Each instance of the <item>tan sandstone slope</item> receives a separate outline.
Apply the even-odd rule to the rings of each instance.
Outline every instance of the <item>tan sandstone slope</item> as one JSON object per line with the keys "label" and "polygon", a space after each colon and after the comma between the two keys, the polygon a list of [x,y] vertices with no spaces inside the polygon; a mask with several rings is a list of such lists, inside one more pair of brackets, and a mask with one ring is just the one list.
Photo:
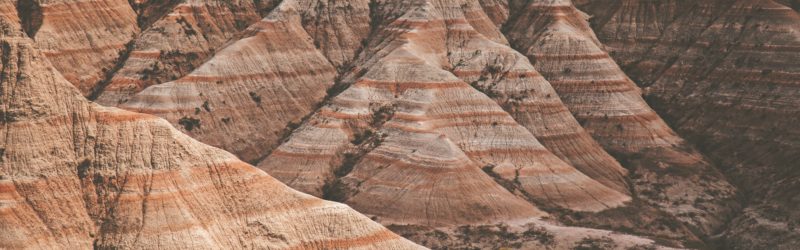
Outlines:
{"label": "tan sandstone slope", "polygon": [[137,24],[137,17],[128,1],[122,0],[86,0],[82,1],[68,0],[4,0],[16,4],[25,32],[35,41],[36,45],[69,82],[75,85],[84,95],[90,95],[113,69],[118,59],[127,50],[128,43],[139,31]]}
{"label": "tan sandstone slope", "polygon": [[628,186],[624,177],[628,172],[598,144],[577,122],[549,83],[534,69],[525,56],[511,49],[499,29],[495,27],[488,15],[483,12],[478,1],[436,1],[438,7],[441,11],[447,25],[447,53],[452,73],[493,99],[521,125],[525,127],[549,150],[588,176],[623,193],[628,193]]}
{"label": "tan sandstone slope", "polygon": [[[147,28],[132,41],[132,46],[107,83],[89,98],[97,98],[97,102],[106,105],[115,105],[127,101],[129,97],[149,86],[177,79],[187,74],[213,55],[217,49],[230,40],[237,38],[240,33],[250,25],[261,19],[260,12],[270,10],[277,1],[264,1],[260,4],[253,1],[185,0],[169,6],[161,6],[155,3],[143,3],[136,5],[140,11],[140,24]],[[147,21],[160,9],[170,10],[148,25]]]}
{"label": "tan sandstone slope", "polygon": [[[347,6],[329,7],[334,10],[343,12],[336,15],[316,14],[314,6],[323,6],[314,1],[293,2],[289,1],[282,4],[264,19],[249,27],[240,39],[226,46],[201,66],[186,76],[175,81],[155,86],[140,93],[127,102],[119,105],[124,108],[159,115],[180,126],[191,135],[200,140],[227,150],[249,162],[257,162],[265,157],[291,129],[305,115],[311,112],[326,97],[326,90],[333,85],[337,74],[337,67],[353,56],[357,47],[369,32],[369,7],[366,1],[347,2]],[[330,17],[336,19],[323,22],[321,17]],[[337,34],[348,34],[345,38],[337,39]],[[315,21],[303,21],[307,18]]]}
{"label": "tan sandstone slope", "polygon": [[36,50],[32,41],[25,37],[18,25],[3,18],[0,23],[2,50],[2,96],[0,100],[2,112],[2,160],[0,164],[0,248],[156,248],[165,247],[188,248],[264,248],[321,249],[344,248],[400,249],[420,248],[344,205],[326,201],[295,191],[228,153],[202,144],[181,133],[157,117],[104,107],[89,102]]}

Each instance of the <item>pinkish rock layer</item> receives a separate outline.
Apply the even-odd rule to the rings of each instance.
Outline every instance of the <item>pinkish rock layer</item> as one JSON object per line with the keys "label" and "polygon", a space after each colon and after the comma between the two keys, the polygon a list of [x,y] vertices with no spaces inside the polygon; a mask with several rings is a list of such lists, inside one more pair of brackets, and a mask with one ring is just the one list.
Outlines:
{"label": "pinkish rock layer", "polygon": [[29,36],[34,39],[36,45],[48,58],[67,80],[71,82],[86,96],[91,95],[106,77],[115,67],[116,63],[128,49],[127,45],[139,30],[136,19],[137,15],[126,0],[111,0],[107,1],[93,0],[84,1],[64,0],[28,0],[18,2],[18,8],[22,13],[24,27]]}
{"label": "pinkish rock layer", "polygon": [[569,109],[588,132],[607,150],[632,171],[635,192],[647,203],[663,210],[694,227],[701,237],[708,235],[723,226],[732,209],[734,189],[716,169],[700,154],[691,148],[682,138],[678,137],[641,97],[641,91],[625,74],[604,50],[586,21],[587,16],[575,8],[570,1],[530,1],[525,4],[515,1],[517,5],[504,27],[511,44],[528,57],[551,84]]}
{"label": "pinkish rock layer", "polygon": [[[344,70],[370,31],[369,3],[365,1],[285,1],[266,18],[250,27],[240,39],[228,45],[191,74],[172,82],[154,87],[139,94],[121,107],[159,115],[189,130],[194,137],[232,152],[244,160],[256,162],[266,156],[289,131],[325,97],[327,89],[333,85],[338,70]],[[201,89],[214,90],[198,96]],[[187,88],[196,89],[189,93],[182,90]]]}
{"label": "pinkish rock layer", "polygon": [[[447,31],[444,19],[433,5],[420,3],[420,7],[406,8],[400,18],[390,22],[370,41],[369,46],[355,62],[356,67],[342,79],[349,87],[308,118],[289,138],[258,166],[292,186],[310,193],[344,201],[360,211],[375,216],[383,223],[449,227],[461,225],[506,222],[535,217],[544,214],[508,191],[530,200],[582,211],[597,211],[617,206],[630,198],[589,178],[547,151],[528,130],[518,124],[492,100],[442,68],[449,64],[446,54]],[[510,185],[503,189],[490,176]],[[393,9],[389,2],[384,9]],[[475,190],[455,193],[455,190]],[[381,15],[397,16],[390,12]]]}
{"label": "pinkish rock layer", "polygon": [[168,12],[155,21],[136,37],[125,61],[121,63],[121,67],[114,73],[109,83],[92,96],[100,103],[107,105],[117,105],[126,101],[133,95],[152,85],[174,80],[187,74],[215,54],[215,51],[225,43],[234,38],[250,25],[261,19],[260,8],[271,8],[273,1],[264,1],[268,5],[260,6],[252,1],[227,1],[205,0],[203,1],[183,1],[178,4],[163,6],[165,4],[143,3],[138,5],[144,16],[160,8],[170,8]]}
{"label": "pinkish rock layer", "polygon": [[597,143],[578,123],[550,85],[533,67],[525,56],[510,48],[502,35],[476,1],[446,1],[438,3],[438,7],[446,17],[448,58],[452,67],[450,71],[460,78],[494,99],[519,123],[524,126],[550,151],[588,176],[623,193],[628,193],[628,186],[625,180],[626,170]]}
{"label": "pinkish rock layer", "polygon": [[231,154],[202,144],[181,133],[157,117],[103,107],[89,102],[33,47],[33,43],[4,19],[0,23],[4,29],[0,39],[2,46],[2,70],[6,76],[2,80],[3,139],[4,143],[0,168],[0,248],[155,248],[167,246],[193,248],[242,248],[309,249],[358,248],[377,249],[414,249],[420,247],[398,236],[360,214],[343,205],[318,199],[291,189],[259,170],[238,160]]}
{"label": "pinkish rock layer", "polygon": [[227,46],[208,61],[188,75],[175,81],[153,86],[138,94],[128,102],[120,106],[124,108],[158,115],[172,122],[197,139],[230,151],[246,161],[256,161],[277,144],[284,135],[284,128],[291,122],[297,122],[324,98],[327,88],[333,84],[336,71],[324,56],[315,49],[313,42],[300,24],[297,7],[285,2],[272,14],[249,28],[241,39]]}

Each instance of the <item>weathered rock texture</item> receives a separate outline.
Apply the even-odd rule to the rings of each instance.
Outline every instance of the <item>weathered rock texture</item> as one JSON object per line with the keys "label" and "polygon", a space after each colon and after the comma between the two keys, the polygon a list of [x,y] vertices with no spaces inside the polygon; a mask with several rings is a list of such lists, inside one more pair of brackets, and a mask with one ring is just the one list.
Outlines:
{"label": "weathered rock texture", "polygon": [[24,30],[35,41],[36,45],[62,74],[65,78],[76,86],[83,94],[87,96],[96,91],[98,86],[115,67],[116,63],[128,50],[128,43],[139,31],[137,24],[137,16],[128,1],[122,0],[86,0],[82,1],[68,0],[16,0]]}
{"label": "weathered rock texture", "polygon": [[[304,121],[285,142],[260,163],[260,167],[291,186],[312,194],[344,202],[384,224],[430,246],[458,246],[465,243],[469,246],[502,246],[511,242],[486,244],[477,238],[460,241],[447,240],[464,236],[464,230],[510,224],[518,226],[497,240],[504,240],[524,234],[519,223],[547,224],[534,219],[544,214],[535,207],[538,203],[581,211],[597,211],[621,205],[628,197],[586,176],[551,153],[524,127],[520,125],[494,101],[448,71],[448,31],[466,23],[457,24],[445,17],[451,3],[420,3],[407,2],[411,7],[400,8],[392,3],[381,3],[372,15],[385,21],[372,29],[377,31],[367,42],[367,46],[354,62],[355,68],[343,76],[338,85],[349,86],[340,93],[333,93],[324,105]],[[490,30],[494,29],[495,38],[503,38],[487,17],[482,23]],[[562,247],[572,245],[581,238],[568,237]],[[547,246],[554,243],[541,244],[529,239],[528,246]],[[585,232],[580,228],[570,228],[576,232]]]}
{"label": "weathered rock texture", "polygon": [[[132,48],[122,65],[113,75],[110,82],[90,98],[96,98],[99,103],[107,105],[116,105],[126,101],[133,95],[149,86],[178,79],[190,72],[214,54],[216,50],[226,42],[234,38],[250,25],[261,19],[261,8],[271,8],[275,1],[263,1],[270,4],[260,6],[252,1],[224,1],[212,0],[196,1],[183,1],[171,8],[170,12],[162,16],[139,35],[133,42]],[[142,3],[140,19],[149,19],[148,15],[153,15],[154,9],[171,7]]]}
{"label": "weathered rock texture", "polygon": [[399,17],[390,21],[369,42],[370,46],[357,58],[356,69],[344,77],[341,84],[350,87],[332,98],[309,118],[279,147],[258,165],[292,186],[309,193],[344,201],[362,212],[377,216],[379,221],[390,224],[411,224],[429,226],[450,226],[468,223],[492,223],[536,217],[543,214],[523,199],[516,197],[481,170],[490,171],[498,178],[520,188],[523,198],[537,199],[573,209],[594,211],[620,205],[627,197],[587,177],[548,152],[524,127],[520,126],[494,102],[443,68],[449,63],[446,57],[446,24],[434,7],[428,4],[419,3],[419,7],[385,11],[374,15]]}
{"label": "weathered rock texture", "polygon": [[[196,140],[224,149],[265,171],[291,187],[328,200],[341,201],[409,239],[433,248],[652,248],[653,241],[589,227],[650,237],[662,244],[686,247],[793,248],[797,244],[798,173],[791,163],[800,160],[800,131],[791,126],[798,121],[798,13],[784,5],[795,1],[743,0],[660,1],[638,0],[282,0],[247,0],[15,1],[0,1],[7,34],[26,30],[54,64],[70,81],[99,103],[159,116]],[[242,247],[260,234],[267,245],[284,239],[298,247],[335,247],[311,243],[319,234],[276,234],[270,226],[244,230],[252,220],[229,219],[247,213],[309,217],[295,222],[319,221],[305,205],[280,205],[282,212],[271,212],[274,200],[246,200],[285,188],[260,172],[174,132],[155,118],[87,104],[83,99],[63,105],[72,133],[49,139],[37,138],[26,148],[54,153],[13,158],[25,164],[55,155],[78,174],[77,181],[34,194],[58,197],[77,184],[88,218],[102,220],[83,223],[85,231],[47,229],[50,236],[64,232],[91,232],[100,246],[153,246],[152,233],[169,226],[201,231],[205,246]],[[364,219],[341,207],[286,191],[286,204],[319,204],[319,209],[341,213],[321,221],[345,225],[328,233],[350,240],[372,234],[361,241],[368,248],[407,243],[374,224],[339,235],[338,231]],[[202,185],[210,164],[214,166],[214,190],[213,201],[184,198],[153,209],[150,190],[175,190]],[[748,204],[739,217],[735,190],[716,167],[731,175],[745,190],[740,200]],[[81,98],[59,92],[56,102],[26,101],[32,107]],[[70,139],[71,151],[41,145]],[[211,220],[225,228],[190,225]],[[175,222],[154,216],[170,216],[171,211],[181,211]],[[44,221],[53,212],[34,209]],[[199,213],[193,204],[213,204]],[[11,74],[11,83],[28,76]],[[51,172],[30,170],[28,177]],[[193,190],[182,195],[206,194]]]}
{"label": "weathered rock texture", "polygon": [[143,92],[121,107],[159,115],[181,126],[196,138],[234,153],[245,161],[256,162],[266,156],[288,132],[326,96],[326,90],[333,85],[338,71],[346,68],[370,31],[369,3],[365,1],[285,1],[264,19],[248,28],[240,39],[226,46],[196,70],[187,76]]}
{"label": "weathered rock texture", "polygon": [[[196,70],[181,79],[144,90],[120,107],[163,116],[199,140],[227,149],[248,162],[260,161],[259,166],[289,185],[318,196],[342,201],[388,225],[417,225],[427,227],[451,227],[506,222],[541,216],[536,207],[595,212],[619,206],[630,199],[626,171],[606,150],[619,155],[638,173],[634,192],[648,192],[647,204],[665,208],[666,215],[656,210],[635,220],[675,221],[674,216],[699,228],[700,236],[683,227],[666,229],[666,236],[686,240],[699,240],[721,225],[732,189],[703,159],[670,130],[639,96],[640,92],[608,56],[595,64],[611,68],[611,76],[590,76],[621,81],[620,94],[600,89],[587,89],[562,102],[556,89],[546,79],[556,67],[542,66],[549,74],[540,75],[524,55],[513,50],[495,22],[511,15],[505,3],[495,2],[495,14],[491,18],[482,8],[492,3],[473,1],[435,1],[427,3],[312,1],[284,1],[262,21],[250,27],[243,38],[227,46]],[[631,123],[626,133],[607,120],[581,126],[578,121],[590,116],[586,112]],[[587,24],[575,16],[576,37],[592,39],[590,49],[603,53]],[[545,15],[532,25],[547,25],[546,12],[525,4],[511,3],[522,7],[522,15]],[[582,47],[556,50],[552,53],[583,53]],[[464,197],[455,190],[474,190],[475,198]],[[517,28],[516,34],[522,37],[537,35]],[[679,175],[669,174],[675,168],[690,168]],[[721,195],[723,199],[710,199],[710,195]],[[426,200],[396,197],[428,197]],[[660,171],[639,170],[648,166]],[[584,107],[579,113],[568,108]],[[259,51],[252,50],[261,47],[275,48]],[[640,151],[647,151],[645,156],[637,157]],[[346,12],[353,18],[340,18]],[[438,187],[434,183],[449,183]]]}
{"label": "weathered rock texture", "polygon": [[565,104],[580,123],[601,145],[632,171],[633,187],[639,198],[648,205],[657,207],[691,226],[699,237],[709,236],[721,227],[730,215],[734,189],[725,179],[707,160],[673,132],[642,98],[640,89],[625,74],[604,50],[586,21],[587,16],[581,12],[569,1],[513,1],[509,19],[503,24],[511,45],[526,55],[543,76],[550,82]]}
{"label": "weathered rock texture", "polygon": [[800,197],[796,191],[800,182],[797,162],[800,158],[800,132],[796,125],[800,116],[800,17],[796,11],[772,1],[710,1],[589,1],[581,6],[594,16],[592,24],[600,40],[608,46],[615,58],[631,76],[646,89],[646,96],[677,130],[700,146],[701,151],[717,162],[745,192],[749,207],[731,223],[726,237],[731,244],[727,247],[752,248],[795,248],[800,242],[800,232],[795,222],[799,220]]}
{"label": "weathered rock texture", "polygon": [[275,146],[284,135],[284,131],[288,123],[297,122],[325,97],[327,88],[333,86],[336,70],[314,46],[314,42],[301,25],[298,7],[285,2],[269,16],[248,28],[242,38],[227,46],[190,74],[175,81],[154,86],[140,93],[120,106],[127,109],[159,115],[172,122],[197,139],[230,151],[246,161],[254,162],[260,159]]}
{"label": "weathered rock texture", "polygon": [[343,205],[322,200],[293,190],[259,170],[238,160],[231,154],[202,144],[181,133],[157,117],[104,107],[89,102],[57,72],[15,25],[3,19],[0,40],[2,44],[2,133],[3,147],[0,168],[0,248],[153,248],[166,247],[189,248],[260,248],[323,249],[346,248],[399,249],[421,248]]}
{"label": "weathered rock texture", "polygon": [[457,1],[438,2],[448,24],[447,43],[448,58],[452,67],[450,71],[471,85],[497,101],[518,123],[524,126],[549,150],[584,173],[596,180],[623,193],[628,193],[628,188],[624,178],[627,171],[613,158],[579,125],[548,82],[534,69],[525,56],[515,51],[509,47],[504,37],[474,1],[466,1],[462,4]]}

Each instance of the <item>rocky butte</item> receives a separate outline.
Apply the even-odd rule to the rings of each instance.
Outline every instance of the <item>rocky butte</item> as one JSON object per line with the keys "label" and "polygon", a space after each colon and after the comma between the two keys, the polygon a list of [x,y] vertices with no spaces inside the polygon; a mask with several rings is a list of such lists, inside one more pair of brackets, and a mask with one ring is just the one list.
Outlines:
{"label": "rocky butte", "polygon": [[0,149],[0,248],[74,248],[443,249],[800,249],[800,128],[800,17],[797,0],[257,0],[0,0],[0,87],[4,145]]}

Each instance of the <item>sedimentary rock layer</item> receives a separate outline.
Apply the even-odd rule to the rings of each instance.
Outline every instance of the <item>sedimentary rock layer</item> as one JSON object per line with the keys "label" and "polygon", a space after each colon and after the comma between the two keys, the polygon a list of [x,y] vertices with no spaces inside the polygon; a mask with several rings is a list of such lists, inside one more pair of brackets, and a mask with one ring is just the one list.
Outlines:
{"label": "sedimentary rock layer", "polygon": [[2,122],[3,160],[0,164],[0,248],[155,248],[164,246],[194,248],[260,248],[323,249],[346,248],[399,249],[420,248],[344,205],[326,201],[292,190],[261,171],[238,160],[231,154],[202,144],[181,133],[157,117],[104,107],[89,102],[34,48],[33,43],[5,20],[0,20],[4,29],[0,39],[2,45]]}
{"label": "sedimentary rock layer", "polygon": [[107,73],[112,72],[117,62],[127,51],[128,42],[139,32],[136,14],[126,0],[89,0],[85,1],[63,0],[24,0],[17,3],[26,33],[35,41],[37,47],[42,51],[65,78],[76,86],[86,96],[90,95],[106,77]]}
{"label": "sedimentary rock layer", "polygon": [[252,24],[261,19],[259,8],[270,8],[277,1],[263,1],[268,4],[260,7],[252,1],[226,1],[210,0],[196,1],[192,0],[166,6],[157,5],[153,3],[140,3],[141,18],[148,19],[152,13],[160,8],[168,8],[169,12],[163,15],[139,34],[133,42],[131,50],[120,68],[113,75],[109,83],[92,96],[101,104],[114,106],[126,101],[133,95],[149,86],[175,80],[187,74],[213,55],[218,48]]}
{"label": "sedimentary rock layer", "polygon": [[[376,8],[375,4],[368,0],[294,0],[296,7],[301,13],[302,25],[313,39],[316,47],[339,71],[346,71],[354,57],[361,49],[371,31],[372,17],[370,16],[371,8]],[[376,23],[381,21],[376,19]]]}
{"label": "sedimentary rock layer", "polygon": [[[599,230],[551,225],[553,221],[574,226],[605,228],[655,237],[662,243],[702,248],[719,238],[731,243],[722,247],[794,246],[800,237],[793,233],[799,177],[792,163],[798,160],[800,132],[792,126],[798,121],[798,13],[785,6],[793,1],[747,0],[573,0],[451,0],[379,1],[309,0],[259,1],[247,0],[15,1],[0,1],[4,32],[15,41],[26,41],[18,31],[27,32],[47,52],[46,57],[28,56],[29,46],[6,46],[4,91],[22,99],[11,104],[33,111],[4,110],[9,137],[29,144],[3,148],[11,172],[8,200],[23,201],[16,224],[34,220],[30,230],[58,247],[87,242],[102,247],[178,244],[152,235],[166,234],[183,243],[191,233],[200,245],[223,247],[263,247],[246,243],[256,241],[281,247],[344,247],[332,242],[317,244],[296,235],[238,217],[256,210],[283,219],[274,209],[296,210],[317,219],[312,211],[352,211],[292,192],[250,167],[177,133],[156,118],[88,104],[62,87],[42,88],[54,101],[18,93],[31,80],[64,83],[54,71],[60,71],[87,96],[101,103],[160,116],[193,138],[221,147],[267,171],[288,185],[322,198],[344,202],[419,243],[436,248],[579,248],[583,247],[626,248],[649,241]],[[688,138],[747,189],[743,199],[751,205],[729,224],[734,190],[709,160],[681,138]],[[351,235],[382,234],[360,242],[383,242],[385,231],[372,224]],[[0,227],[15,244],[27,244],[26,233]],[[20,134],[20,125],[54,133],[56,138]],[[55,67],[33,66],[21,57],[53,60]],[[66,203],[73,196],[84,202],[53,210],[49,200]],[[284,200],[248,201],[248,197],[265,197],[263,191],[288,199]],[[332,214],[326,223],[364,220]],[[59,118],[47,109],[54,105],[70,115]],[[664,116],[663,120],[641,97],[641,93]],[[81,226],[63,225],[67,214]],[[311,209],[295,202],[321,204]],[[727,225],[721,237],[709,238]],[[203,184],[213,175],[215,184]]]}
{"label": "sedimentary rock layer", "polygon": [[[796,167],[800,154],[800,131],[796,126],[800,112],[800,19],[796,11],[772,1],[670,1],[666,3],[647,1],[624,1],[620,4],[610,6],[608,1],[590,1],[581,7],[595,16],[592,23],[601,41],[608,45],[614,56],[640,85],[646,87],[646,97],[672,124],[678,131],[701,146],[702,151],[718,162],[747,193],[752,193],[749,207],[731,226],[731,246],[752,247],[756,245],[774,248],[796,245],[800,236],[787,221],[797,221],[798,196],[795,191],[800,180]],[[755,231],[769,231],[769,235],[757,235]]]}
{"label": "sedimentary rock layer", "polygon": [[510,48],[502,35],[476,1],[438,1],[438,7],[446,18],[448,59],[452,67],[450,71],[460,78],[494,99],[519,123],[524,126],[550,151],[588,176],[623,193],[628,193],[628,186],[624,178],[627,171],[596,142],[578,123],[544,77],[535,70],[526,57]]}
{"label": "sedimentary rock layer", "polygon": [[275,146],[284,135],[284,130],[290,122],[298,123],[304,115],[311,112],[317,103],[321,101],[334,81],[336,70],[321,53],[316,50],[312,40],[301,25],[296,5],[286,2],[264,19],[249,27],[241,39],[227,46],[193,72],[175,81],[153,86],[138,94],[120,107],[158,115],[168,120],[199,140],[228,150],[246,161],[253,161],[261,158]]}
{"label": "sedimentary rock layer", "polygon": [[[260,167],[290,185],[306,192],[342,201],[386,224],[433,226],[451,226],[505,222],[535,218],[543,214],[524,199],[582,211],[596,211],[618,206],[630,198],[586,176],[551,153],[526,129],[518,124],[494,101],[470,86],[447,70],[447,28],[445,20],[434,4],[420,2],[418,7],[392,8],[392,3],[384,3],[382,16],[400,16],[380,28],[356,61],[354,70],[342,77],[344,85],[349,87],[331,99],[300,126],[285,142],[260,163]],[[399,15],[391,11],[404,11]],[[506,184],[505,188],[494,181]]]}
{"label": "sedimentary rock layer", "polygon": [[574,7],[570,1],[531,1],[526,4],[517,3],[504,27],[510,43],[529,58],[539,72],[550,82],[565,104],[587,131],[606,149],[634,173],[634,185],[641,198],[699,229],[700,236],[710,234],[723,225],[729,213],[733,195],[733,188],[725,179],[707,160],[673,132],[642,98],[640,89],[625,74],[604,50],[586,21],[588,17]]}

